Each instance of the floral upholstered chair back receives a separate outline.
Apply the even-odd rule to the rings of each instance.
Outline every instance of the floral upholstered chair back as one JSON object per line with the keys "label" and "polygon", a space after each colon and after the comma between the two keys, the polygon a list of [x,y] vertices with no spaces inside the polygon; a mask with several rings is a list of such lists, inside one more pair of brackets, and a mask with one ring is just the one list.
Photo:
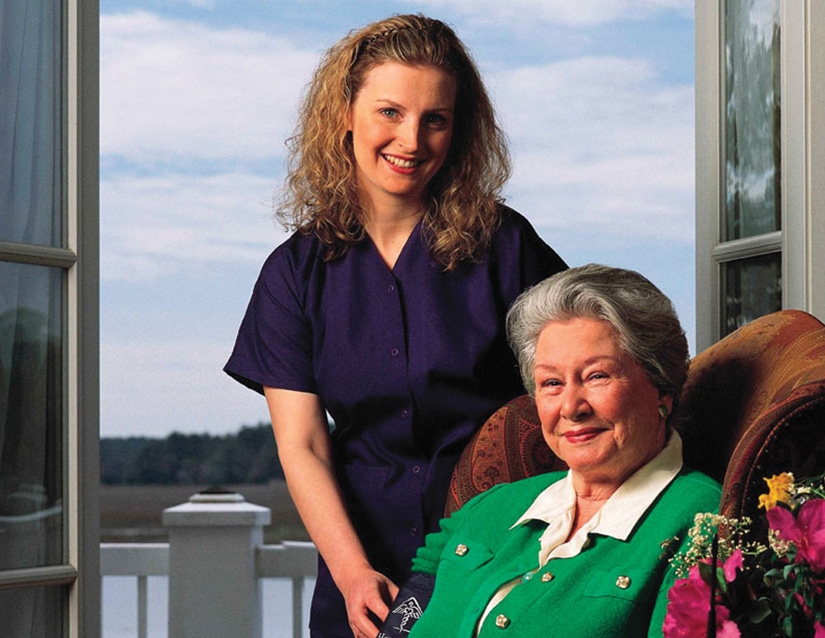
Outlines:
{"label": "floral upholstered chair back", "polygon": [[[722,513],[729,516],[756,515],[759,495],[765,492],[764,478],[789,470],[800,478],[825,472],[825,326],[814,317],[801,311],[787,310],[761,317],[736,331],[693,358],[679,408],[673,418],[684,441],[685,463],[723,482]],[[466,447],[453,473],[446,509],[448,515],[472,497],[498,483],[515,481],[538,473],[567,468],[545,445],[533,399],[525,395],[508,403],[492,415]]]}
{"label": "floral upholstered chair back", "polygon": [[787,471],[799,478],[815,476],[825,471],[825,326],[814,317],[802,311],[786,310],[762,317],[742,327],[695,357],[692,361],[678,414],[682,420],[676,425],[683,437],[685,464],[705,472],[723,483],[721,512],[727,516],[756,515],[759,495],[766,491],[765,478]]}
{"label": "floral upholstered chair back", "polygon": [[566,464],[551,451],[543,437],[534,399],[527,394],[512,400],[492,415],[466,446],[452,475],[445,511],[446,516],[458,509],[474,496],[499,483],[506,483],[549,471],[566,469]]}

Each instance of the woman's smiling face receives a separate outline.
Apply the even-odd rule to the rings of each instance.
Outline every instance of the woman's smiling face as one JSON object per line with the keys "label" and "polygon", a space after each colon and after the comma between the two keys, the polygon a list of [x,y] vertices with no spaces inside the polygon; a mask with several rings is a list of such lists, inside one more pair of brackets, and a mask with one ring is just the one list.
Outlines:
{"label": "woman's smiling face", "polygon": [[420,207],[424,200],[429,183],[442,167],[450,150],[457,87],[454,77],[442,69],[426,66],[411,66],[398,63],[383,63],[369,71],[348,112],[347,121],[352,137],[358,186],[367,206],[373,211],[403,202]]}
{"label": "woman's smiling face", "polygon": [[616,488],[663,449],[666,439],[665,423],[659,412],[660,404],[672,409],[670,396],[661,397],[643,370],[621,347],[615,330],[607,321],[585,318],[577,318],[551,322],[544,327],[537,342],[535,368],[536,403],[545,439],[556,455],[568,463],[572,472],[587,483],[609,485]]}

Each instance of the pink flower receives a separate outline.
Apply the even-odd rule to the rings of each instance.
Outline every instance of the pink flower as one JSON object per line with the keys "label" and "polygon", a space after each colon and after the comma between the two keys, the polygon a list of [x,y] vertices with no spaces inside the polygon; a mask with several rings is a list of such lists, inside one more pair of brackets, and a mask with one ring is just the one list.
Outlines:
{"label": "pink flower", "polygon": [[783,540],[793,542],[797,549],[797,561],[804,560],[809,564],[814,572],[825,572],[825,499],[812,499],[802,505],[796,515],[784,507],[775,507],[767,512],[767,517],[771,528],[775,530]]}
{"label": "pink flower", "polygon": [[[698,567],[694,566],[690,569],[688,578],[678,580],[668,593],[668,608],[663,627],[664,638],[704,638],[707,634],[708,617],[710,610],[710,587],[699,575]],[[729,619],[729,610],[724,606],[716,605],[716,638],[740,638],[741,634],[736,624]],[[725,577],[728,581],[728,563],[733,557],[724,566]],[[729,572],[735,576],[735,560]],[[741,554],[739,554],[739,565],[741,568]]]}
{"label": "pink flower", "polygon": [[736,549],[726,561],[723,566],[723,571],[725,579],[729,584],[735,580],[737,571],[743,569],[743,556],[740,549]]}
{"label": "pink flower", "polygon": [[816,622],[814,634],[814,638],[825,638],[825,625]]}

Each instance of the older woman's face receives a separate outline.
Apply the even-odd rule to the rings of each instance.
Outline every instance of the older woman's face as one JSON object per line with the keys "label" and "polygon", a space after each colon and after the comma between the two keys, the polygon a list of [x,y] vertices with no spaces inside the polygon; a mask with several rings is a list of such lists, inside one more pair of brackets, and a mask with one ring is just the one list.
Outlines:
{"label": "older woman's face", "polygon": [[616,487],[663,449],[666,438],[664,421],[659,414],[659,405],[664,404],[670,412],[672,405],[670,397],[661,397],[640,366],[620,348],[616,331],[608,322],[594,319],[577,318],[565,321],[549,323],[541,332],[537,344],[534,374],[537,406],[545,439],[556,455],[568,463],[572,471],[585,481],[595,484],[608,484]]}

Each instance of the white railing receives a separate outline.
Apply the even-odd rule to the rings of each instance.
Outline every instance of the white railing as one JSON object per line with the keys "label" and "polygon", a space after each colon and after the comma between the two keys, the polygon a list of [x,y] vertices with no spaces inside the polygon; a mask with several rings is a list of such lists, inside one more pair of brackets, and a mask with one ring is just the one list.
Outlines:
{"label": "white railing", "polygon": [[137,578],[137,638],[148,638],[148,576],[169,576],[169,544],[165,543],[148,544],[140,543],[112,543],[110,544],[101,544],[101,576],[132,576]]}
{"label": "white railing", "polygon": [[169,576],[168,615],[168,638],[191,636],[207,637],[262,638],[262,613],[261,578],[291,579],[291,621],[293,638],[301,638],[303,634],[303,594],[305,581],[316,577],[317,553],[313,543],[287,542],[277,545],[263,545],[263,527],[269,523],[270,509],[246,503],[238,494],[196,494],[188,503],[164,510],[163,521],[169,532],[170,543],[122,543],[101,545],[101,576],[131,576],[137,578],[137,638],[148,638],[148,577]]}

